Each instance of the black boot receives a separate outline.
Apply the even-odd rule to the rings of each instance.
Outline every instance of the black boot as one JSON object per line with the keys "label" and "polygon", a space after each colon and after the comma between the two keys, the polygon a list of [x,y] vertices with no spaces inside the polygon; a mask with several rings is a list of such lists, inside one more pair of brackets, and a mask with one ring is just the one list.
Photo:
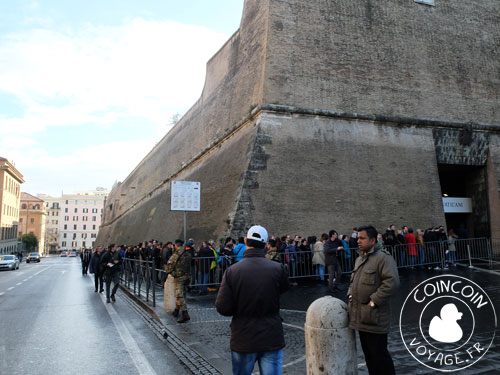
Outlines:
{"label": "black boot", "polygon": [[179,315],[179,309],[176,308],[172,313],[173,316],[177,318]]}
{"label": "black boot", "polygon": [[182,316],[178,321],[178,323],[184,323],[190,320],[190,319],[189,315],[187,311],[182,311]]}

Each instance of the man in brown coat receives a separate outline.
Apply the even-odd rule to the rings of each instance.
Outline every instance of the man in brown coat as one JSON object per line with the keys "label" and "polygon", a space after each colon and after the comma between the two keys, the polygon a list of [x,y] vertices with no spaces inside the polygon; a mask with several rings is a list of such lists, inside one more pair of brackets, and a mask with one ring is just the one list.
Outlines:
{"label": "man in brown coat", "polygon": [[349,327],[358,331],[367,366],[370,375],[380,374],[387,375],[395,374],[394,364],[387,348],[387,336],[390,325],[390,297],[396,293],[399,287],[399,278],[396,264],[392,256],[377,243],[377,230],[372,226],[358,227],[358,236],[359,256],[356,261],[351,277],[350,286],[348,291],[349,305]]}

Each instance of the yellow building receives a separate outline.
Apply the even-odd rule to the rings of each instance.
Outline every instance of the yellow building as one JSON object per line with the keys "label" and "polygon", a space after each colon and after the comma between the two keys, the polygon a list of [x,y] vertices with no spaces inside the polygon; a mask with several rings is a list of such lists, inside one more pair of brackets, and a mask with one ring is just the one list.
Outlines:
{"label": "yellow building", "polygon": [[4,254],[17,253],[18,249],[18,244],[17,240],[20,205],[21,185],[24,181],[23,176],[7,159],[0,157],[0,225],[1,229],[0,246],[0,254]]}
{"label": "yellow building", "polygon": [[18,235],[21,236],[27,233],[31,233],[35,235],[38,240],[38,252],[43,255],[49,255],[45,253],[45,238],[46,216],[44,201],[41,199],[24,192],[21,192],[21,206],[19,218],[19,222]]}

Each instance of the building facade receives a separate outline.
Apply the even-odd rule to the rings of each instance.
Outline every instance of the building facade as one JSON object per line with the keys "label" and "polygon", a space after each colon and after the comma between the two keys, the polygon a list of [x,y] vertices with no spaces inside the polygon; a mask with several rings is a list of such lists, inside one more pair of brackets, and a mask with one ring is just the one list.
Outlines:
{"label": "building facade", "polygon": [[20,237],[24,234],[34,234],[38,241],[38,252],[43,255],[48,255],[45,245],[46,212],[45,209],[44,201],[41,199],[25,192],[22,192],[20,202],[21,206],[19,218],[18,236]]}
{"label": "building facade", "polygon": [[60,207],[58,243],[59,250],[78,250],[93,247],[100,227],[104,204],[107,194],[105,189],[99,188],[93,191],[79,192],[76,194],[63,194],[60,200]]}
{"label": "building facade", "polygon": [[58,249],[59,239],[59,230],[60,210],[61,198],[56,198],[49,195],[43,194],[38,194],[38,197],[44,201],[46,217],[45,244],[46,248],[49,253],[56,253]]}
{"label": "building facade", "polygon": [[0,156],[0,225],[1,229],[0,246],[0,254],[8,254],[18,252],[18,240],[17,242],[20,208],[21,186],[24,182],[23,175],[6,159]]}
{"label": "building facade", "polygon": [[[431,6],[412,1],[246,0],[239,29],[208,62],[205,84],[200,98],[173,128],[108,196],[98,244],[139,242],[152,237],[165,241],[182,237],[184,213],[170,210],[171,182],[178,180],[201,182],[201,211],[188,214],[188,236],[198,239],[242,236],[253,223],[263,225],[274,235],[292,234],[317,235],[333,228],[347,234],[353,227],[370,223],[381,231],[391,224],[423,228],[441,225],[451,228],[465,226],[470,237],[500,237],[500,115],[498,100],[500,95],[499,0],[493,0],[453,2],[437,1]],[[469,211],[451,212],[444,198],[470,201]]]}

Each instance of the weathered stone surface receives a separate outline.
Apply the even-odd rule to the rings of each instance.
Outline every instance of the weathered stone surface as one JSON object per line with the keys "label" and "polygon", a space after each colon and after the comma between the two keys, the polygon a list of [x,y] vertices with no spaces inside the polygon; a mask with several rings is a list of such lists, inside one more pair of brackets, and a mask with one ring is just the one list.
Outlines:
{"label": "weathered stone surface", "polygon": [[[202,181],[202,212],[188,214],[188,235],[198,240],[241,235],[254,223],[265,225],[272,234],[296,233],[317,235],[332,228],[345,233],[355,226],[370,222],[380,229],[392,223],[423,227],[444,224],[437,162],[469,163],[473,159],[487,165],[487,179],[478,182],[483,192],[487,190],[491,228],[499,222],[500,148],[498,139],[500,132],[500,48],[500,2],[495,0],[451,2],[437,1],[434,8],[410,1],[282,0],[246,0],[240,28],[208,63],[205,87],[199,100],[181,120],[109,196],[97,243],[119,242],[132,243],[152,238],[171,240],[182,236],[183,213],[170,211],[170,181],[177,179]],[[471,144],[458,140],[453,153],[445,152],[450,137],[433,138],[433,131],[450,136],[460,132],[471,122],[475,123]]]}
{"label": "weathered stone surface", "polygon": [[348,328],[348,318],[347,305],[342,301],[334,297],[328,296],[319,299],[313,302],[307,311],[305,327],[306,358],[307,374],[310,375],[322,374],[337,375],[353,375],[357,374],[357,357],[355,336],[354,331]]}

